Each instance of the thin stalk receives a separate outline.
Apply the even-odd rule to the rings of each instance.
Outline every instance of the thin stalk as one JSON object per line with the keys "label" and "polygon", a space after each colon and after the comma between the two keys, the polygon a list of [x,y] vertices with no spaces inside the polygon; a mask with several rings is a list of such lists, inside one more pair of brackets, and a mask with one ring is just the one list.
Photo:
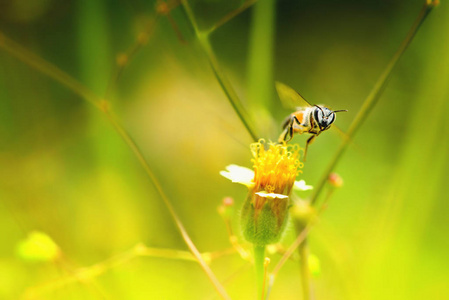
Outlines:
{"label": "thin stalk", "polygon": [[115,69],[111,75],[104,94],[104,98],[109,99],[111,93],[115,88],[125,68],[138,52],[148,41],[153,33],[157,23],[158,23],[161,14],[157,14],[150,22],[146,29],[139,34],[134,44],[129,47],[125,52],[118,55],[116,59],[116,64]]}
{"label": "thin stalk", "polygon": [[[411,27],[405,38],[392,58],[378,80],[351,124],[347,134],[346,132],[347,138],[343,140],[323,176],[315,188],[310,201],[311,205],[316,204],[318,197],[325,185],[328,177],[335,167],[344,153],[350,141],[378,102],[382,94],[396,64],[412,41],[418,30],[434,6],[438,4],[438,1],[427,0],[420,12],[417,18]],[[301,256],[301,269],[304,292],[305,299],[309,299],[310,295],[308,270],[304,264],[306,261]],[[298,234],[297,241],[301,239],[305,245],[309,224],[306,228],[297,230]],[[299,250],[299,254],[303,257],[306,252],[298,242]],[[303,228],[298,220],[295,224],[297,228]],[[297,247],[291,248],[288,249],[294,249]]]}
{"label": "thin stalk", "polygon": [[285,263],[290,257],[293,253],[298,247],[298,246],[302,244],[306,238],[310,230],[312,225],[310,224],[305,227],[300,232],[294,242],[290,246],[284,254],[278,263],[273,270],[270,277],[269,289],[270,289],[274,282],[274,280],[280,270]]}
{"label": "thin stalk", "polygon": [[[140,257],[145,257],[160,258],[195,262],[198,260],[188,251],[174,249],[154,248],[148,247],[143,244],[138,244],[131,249],[90,266],[79,268],[70,272],[71,273],[54,280],[29,288],[25,292],[25,296],[32,298],[38,298],[44,294],[61,288],[75,282],[88,283],[93,279],[103,274],[109,270],[113,269],[125,264],[130,261]],[[221,252],[201,253],[205,258],[209,257],[212,260],[225,255],[235,253],[234,251],[228,251],[226,252]]]}
{"label": "thin stalk", "polygon": [[187,233],[180,219],[176,213],[170,201],[163,190],[159,182],[149,166],[141,151],[125,129],[121,125],[111,114],[108,102],[100,98],[69,75],[52,64],[48,62],[9,39],[0,32],[0,48],[2,48],[15,57],[65,86],[102,111],[118,133],[136,156],[139,161],[168,209],[184,240],[190,250],[214,286],[217,291],[223,299],[230,299],[225,290],[202,257]]}
{"label": "thin stalk", "polygon": [[253,140],[257,142],[259,138],[251,124],[249,115],[244,108],[240,99],[220,66],[209,41],[209,33],[200,31],[199,29],[192,10],[187,0],[181,0],[183,6],[188,18],[191,23],[199,42],[199,44],[207,57],[216,78],[231,105]]}
{"label": "thin stalk", "polygon": [[136,258],[137,256],[146,257],[161,258],[172,259],[190,261],[196,262],[196,258],[195,258],[190,251],[186,251],[174,249],[170,249],[154,248],[148,247],[143,244],[139,244],[134,247],[134,251],[136,254]]}
{"label": "thin stalk", "polygon": [[259,139],[253,127],[251,126],[252,122],[249,121],[249,116],[247,112],[241,103],[242,103],[234,89],[222,70],[214,53],[210,44],[209,40],[207,36],[199,36],[198,38],[201,46],[205,53],[208,59],[217,80],[225,94],[229,102],[241,121],[253,140],[253,141],[257,142]]}
{"label": "thin stalk", "polygon": [[24,299],[32,299],[39,298],[43,294],[56,290],[73,283],[78,282],[88,282],[104,273],[109,270],[125,263],[137,257],[135,249],[132,249],[103,261],[88,267],[80,268],[76,270],[70,274],[49,282],[27,289],[24,294]]}
{"label": "thin stalk", "polygon": [[315,187],[314,192],[311,197],[311,205],[315,204],[319,195],[323,188],[329,175],[334,169],[345,151],[350,141],[361,126],[377,103],[389,79],[396,64],[412,41],[420,27],[434,6],[438,5],[438,1],[427,0],[420,12],[417,18],[411,27],[405,38],[396,52],[379,78],[357,114],[346,134],[348,138],[343,140],[341,144],[319,182]]}
{"label": "thin stalk", "polygon": [[[333,187],[328,194],[325,200],[317,211],[317,214],[313,221],[309,222],[307,225],[299,224],[295,224],[297,229],[299,233],[295,240],[285,252],[278,263],[275,267],[270,275],[270,279],[268,285],[266,299],[267,300],[268,298],[277,275],[280,270],[287,260],[289,259],[296,249],[298,249],[300,256],[300,260],[302,260],[307,264],[308,264],[308,260],[303,260],[308,256],[307,249],[307,237],[312,227],[318,219],[318,218],[325,210],[327,206],[334,189]],[[300,261],[300,265],[302,277],[302,282],[303,286],[307,287],[307,290],[304,290],[304,296],[306,296],[306,292],[310,296],[310,278],[308,265],[307,265],[305,265]],[[302,245],[306,245],[303,248]]]}
{"label": "thin stalk", "polygon": [[33,53],[29,51],[9,38],[0,31],[0,47],[11,55],[33,68],[55,80],[98,108],[100,108],[100,102],[102,100],[82,84],[66,73],[54,65],[50,63]]}
{"label": "thin stalk", "polygon": [[182,6],[183,6],[189,20],[195,32],[195,35],[198,37],[202,34],[201,31],[200,31],[195,18],[194,15],[193,11],[190,6],[187,0],[181,0]]}
{"label": "thin stalk", "polygon": [[[306,256],[306,249],[307,237],[311,228],[319,216],[324,212],[328,205],[330,199],[332,195],[336,188],[331,188],[328,193],[325,199],[317,210],[316,218],[305,226],[296,224],[299,234],[295,240],[292,244],[285,252],[278,263],[275,267],[270,275],[270,279],[268,285],[267,294],[265,299],[268,299],[272,287],[277,274],[284,264],[289,259],[296,249],[298,249],[300,256],[301,261]],[[302,281],[303,285],[308,287],[310,286],[309,281],[310,276],[308,266],[301,264]],[[302,245],[306,245],[303,248]],[[304,295],[306,292],[304,290]]]}
{"label": "thin stalk", "polygon": [[205,261],[189,236],[169,199],[163,190],[158,180],[152,171],[138,146],[132,139],[127,132],[110,113],[108,110],[104,110],[105,114],[110,122],[121,136],[134,153],[142,165],[161,198],[168,209],[184,240],[188,247],[199,263],[219,294],[224,299],[230,299],[227,293],[210,268]]}
{"label": "thin stalk", "polygon": [[[251,262],[247,261],[247,262],[237,269],[238,270],[233,271],[233,273],[221,281],[225,285],[227,285],[233,281],[238,278],[238,276],[243,274],[244,272],[249,271],[252,267],[253,269],[253,265]],[[215,294],[204,298],[204,300],[215,300],[216,298]]]}
{"label": "thin stalk", "polygon": [[265,267],[265,246],[255,245],[254,246],[254,261],[256,276],[257,295],[258,295],[257,299],[261,299],[263,300],[264,290]]}
{"label": "thin stalk", "polygon": [[234,10],[226,15],[211,27],[207,32],[209,34],[213,32],[233,18],[247,9],[257,2],[257,0],[247,0],[238,8]]}

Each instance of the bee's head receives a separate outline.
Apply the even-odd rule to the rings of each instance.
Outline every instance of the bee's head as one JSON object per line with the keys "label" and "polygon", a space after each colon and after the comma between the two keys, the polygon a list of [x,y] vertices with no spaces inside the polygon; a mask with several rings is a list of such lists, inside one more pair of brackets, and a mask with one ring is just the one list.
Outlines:
{"label": "bee's head", "polygon": [[337,112],[348,111],[346,110],[341,110],[333,111],[326,107],[322,106],[315,105],[314,117],[322,132],[323,131],[329,129],[330,125],[335,121],[336,117],[335,113]]}

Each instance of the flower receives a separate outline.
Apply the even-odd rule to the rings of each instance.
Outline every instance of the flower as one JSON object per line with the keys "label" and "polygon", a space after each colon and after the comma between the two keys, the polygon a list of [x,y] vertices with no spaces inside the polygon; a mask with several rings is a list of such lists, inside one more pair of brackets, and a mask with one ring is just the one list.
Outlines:
{"label": "flower", "polygon": [[233,182],[239,183],[248,187],[249,191],[247,198],[243,206],[241,214],[241,226],[244,236],[248,241],[261,246],[277,242],[280,238],[286,226],[288,217],[289,199],[291,193],[294,188],[300,190],[307,190],[313,187],[307,186],[303,180],[299,181],[295,181],[296,177],[301,171],[303,164],[299,159],[299,154],[300,148],[296,145],[292,146],[284,144],[265,143],[262,139],[259,142],[251,144],[250,147],[253,157],[252,161],[254,171],[246,168],[235,165],[226,166],[226,170],[219,173]]}

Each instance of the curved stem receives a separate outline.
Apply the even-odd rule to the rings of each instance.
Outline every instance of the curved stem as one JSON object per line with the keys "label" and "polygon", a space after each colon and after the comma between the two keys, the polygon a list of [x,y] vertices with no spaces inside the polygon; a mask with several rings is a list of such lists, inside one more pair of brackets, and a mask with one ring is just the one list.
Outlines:
{"label": "curved stem", "polygon": [[121,125],[115,117],[110,113],[109,103],[105,100],[97,96],[72,77],[52,64],[48,62],[9,39],[0,32],[0,47],[28,65],[59,82],[92,104],[102,112],[104,113],[108,120],[136,156],[162,199],[180,232],[183,239],[194,256],[197,260],[204,271],[213,284],[217,291],[223,299],[230,299],[225,290],[205,261],[189,236],[169,199],[166,195],[157,179],[136,143],[132,139],[129,134]]}
{"label": "curved stem", "polygon": [[259,140],[259,139],[249,120],[249,116],[247,112],[244,108],[237,94],[229,81],[222,71],[213,51],[207,36],[199,36],[198,38],[201,46],[205,53],[208,59],[217,80],[234,110],[255,143]]}
{"label": "curved stem", "polygon": [[240,99],[220,66],[209,41],[209,33],[200,31],[199,29],[192,10],[187,0],[181,0],[184,8],[197,37],[202,50],[203,50],[209,62],[217,80],[234,110],[255,143],[259,138],[251,124],[249,115],[244,108]]}
{"label": "curved stem", "polygon": [[315,187],[314,192],[311,197],[311,205],[315,204],[319,195],[326,183],[328,176],[333,170],[344,153],[350,141],[371,112],[374,107],[377,103],[389,79],[396,64],[412,41],[420,27],[434,6],[438,5],[438,1],[427,0],[409,31],[407,35],[381,75],[360,109],[352,123],[347,133],[348,138],[343,140],[341,144],[316,187]]}
{"label": "curved stem", "polygon": [[78,81],[54,65],[48,62],[37,55],[31,52],[7,37],[0,31],[0,47],[11,55],[33,68],[55,80],[98,108],[100,108],[100,103],[101,99]]}
{"label": "curved stem", "polygon": [[240,7],[234,10],[226,15],[211,27],[207,32],[209,34],[213,32],[225,24],[230,20],[244,11],[250,7],[259,0],[246,0]]}
{"label": "curved stem", "polygon": [[279,271],[285,263],[290,257],[293,253],[298,247],[306,238],[309,232],[312,225],[310,224],[309,224],[300,232],[295,240],[290,247],[289,247],[273,270],[272,274],[271,272],[271,277],[273,278],[272,282],[273,281]]}
{"label": "curved stem", "polygon": [[134,44],[131,45],[125,52],[120,54],[117,58],[115,69],[111,75],[107,84],[104,94],[104,99],[109,99],[112,92],[115,88],[125,68],[139,51],[148,41],[154,31],[157,24],[161,15],[157,14],[150,22],[146,29],[140,33]]}
{"label": "curved stem", "polygon": [[[24,298],[29,299],[40,298],[46,293],[60,289],[68,285],[76,282],[87,283],[91,280],[103,274],[109,270],[122,266],[130,261],[140,257],[146,257],[168,259],[197,262],[197,259],[188,251],[173,249],[156,248],[148,247],[140,243],[129,250],[87,267],[83,267],[73,270],[67,275],[65,275],[57,279],[28,288],[24,292]],[[202,253],[201,255],[210,260],[218,258],[224,255],[235,253],[234,251],[223,252],[218,252]]]}
{"label": "curved stem", "polygon": [[224,288],[215,276],[215,275],[207,264],[189,236],[184,226],[174,209],[172,204],[163,190],[158,180],[150,168],[142,153],[136,144],[125,130],[109,112],[108,110],[104,110],[108,119],[134,153],[142,165],[161,198],[168,209],[184,240],[190,250],[195,257],[206,274],[213,284],[217,291],[223,299],[230,299],[230,298]]}

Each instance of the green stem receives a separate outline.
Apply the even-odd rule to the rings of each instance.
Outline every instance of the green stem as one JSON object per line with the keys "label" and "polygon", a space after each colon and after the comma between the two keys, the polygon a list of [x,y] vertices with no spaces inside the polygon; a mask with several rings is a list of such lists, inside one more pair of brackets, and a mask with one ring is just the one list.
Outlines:
{"label": "green stem", "polygon": [[128,133],[111,113],[109,109],[109,105],[107,101],[103,100],[69,75],[58,68],[54,65],[44,60],[8,38],[0,32],[0,49],[4,49],[13,56],[67,87],[69,89],[79,95],[85,100],[90,102],[102,112],[124,141],[131,149],[140,163],[168,209],[178,228],[183,239],[198,262],[213,284],[217,291],[223,299],[230,299],[227,293],[199,252],[189,236],[169,199],[162,188],[161,185],[148,164],[137,144],[133,141]]}
{"label": "green stem", "polygon": [[29,66],[37,70],[43,74],[53,79],[61,84],[98,108],[101,109],[100,103],[101,99],[94,93],[72,77],[54,65],[43,59],[42,58],[26,49],[22,46],[9,38],[0,31],[0,49],[4,50],[12,56],[23,62]]}
{"label": "green stem", "polygon": [[261,107],[270,108],[272,101],[272,97],[274,93],[273,82],[273,41],[274,41],[276,2],[275,0],[259,0],[254,6],[252,20],[250,41],[248,78],[249,94],[250,103],[257,108]]}
{"label": "green stem", "polygon": [[198,36],[199,42],[206,55],[208,59],[215,76],[217,80],[228,99],[232,107],[238,116],[251,137],[255,143],[259,139],[253,127],[251,126],[252,122],[249,121],[249,116],[247,112],[241,103],[242,103],[234,89],[222,70],[214,53],[209,41],[208,37],[205,35]]}
{"label": "green stem", "polygon": [[265,246],[255,245],[254,246],[254,261],[256,274],[257,294],[257,299],[263,299],[264,291],[264,285],[265,269],[264,265],[265,261]]}
{"label": "green stem", "polygon": [[251,124],[249,115],[244,108],[240,99],[229,81],[222,70],[210,44],[209,37],[209,32],[203,32],[199,30],[194,14],[187,0],[180,0],[183,6],[189,20],[192,25],[201,47],[207,57],[216,78],[230,103],[232,107],[237,114],[241,121],[253,140],[258,142],[259,138]]}
{"label": "green stem", "polygon": [[378,102],[381,95],[384,90],[389,78],[391,77],[392,72],[398,61],[402,56],[405,51],[410,44],[418,30],[431,10],[438,3],[435,1],[427,0],[405,38],[376,83],[374,87],[366,99],[363,105],[357,114],[350,127],[347,133],[347,138],[343,140],[340,146],[315,189],[311,197],[311,205],[315,204],[320,193],[325,185],[328,177],[335,167],[344,153],[350,141],[371,112],[374,107]]}
{"label": "green stem", "polygon": [[[427,0],[405,38],[376,83],[374,87],[366,99],[362,107],[353,121],[347,133],[347,138],[342,143],[333,158],[320,181],[316,187],[311,197],[311,205],[315,204],[320,193],[323,189],[326,183],[328,177],[335,167],[345,151],[350,141],[377,103],[387,83],[396,64],[412,41],[418,30],[431,10],[438,3],[435,1]],[[306,300],[310,299],[310,276],[308,268],[306,239],[305,237],[298,250],[301,258],[301,268],[303,288],[304,298]],[[300,221],[296,220],[295,224],[297,228],[298,238],[304,233],[304,229]]]}
{"label": "green stem", "polygon": [[240,7],[226,15],[211,27],[207,32],[209,34],[213,32],[225,24],[233,18],[241,13],[258,1],[256,0],[246,0]]}
{"label": "green stem", "polygon": [[133,152],[143,167],[164,203],[168,209],[184,240],[190,250],[210,280],[221,297],[226,300],[230,298],[226,291],[210,268],[205,261],[188,234],[183,224],[177,214],[170,200],[162,188],[160,183],[154,174],[140,149],[128,133],[108,110],[104,110],[106,117]]}

